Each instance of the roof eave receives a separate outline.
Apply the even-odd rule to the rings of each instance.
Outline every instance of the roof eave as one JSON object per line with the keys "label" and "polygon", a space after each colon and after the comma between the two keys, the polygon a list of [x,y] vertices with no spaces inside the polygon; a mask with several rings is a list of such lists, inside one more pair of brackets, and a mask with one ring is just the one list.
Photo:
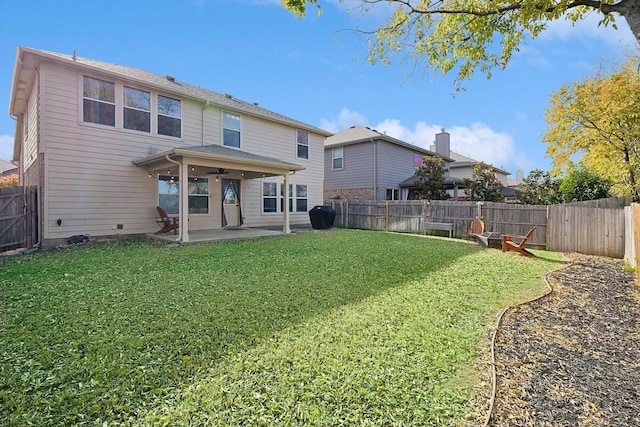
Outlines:
{"label": "roof eave", "polygon": [[[24,47],[19,47],[18,52],[22,51],[51,61],[85,70],[91,71],[98,74],[116,76],[124,80],[137,83],[162,92],[176,94],[204,104],[208,103],[219,107],[242,112],[244,114],[259,118],[273,122],[293,126],[293,124],[285,120],[265,114],[259,114],[244,108],[232,105],[226,105],[211,99],[200,97],[194,95],[178,89],[171,91],[167,87],[155,84],[147,80],[134,77],[115,71],[109,70],[107,71],[99,67],[79,62],[75,62],[71,59],[66,60],[58,56],[52,55],[46,52]],[[333,133],[299,122],[295,125],[302,130],[313,132],[325,137],[333,135]],[[19,54],[16,58],[16,64],[20,56]]]}
{"label": "roof eave", "polygon": [[240,163],[257,167],[261,167],[273,169],[279,169],[283,171],[300,171],[305,169],[303,166],[287,163],[265,161],[253,159],[247,159],[219,154],[200,152],[175,148],[174,149],[163,151],[141,159],[134,160],[132,163],[137,166],[144,166],[155,162],[164,160],[168,156],[174,155],[186,157],[217,161],[222,161],[236,163]]}

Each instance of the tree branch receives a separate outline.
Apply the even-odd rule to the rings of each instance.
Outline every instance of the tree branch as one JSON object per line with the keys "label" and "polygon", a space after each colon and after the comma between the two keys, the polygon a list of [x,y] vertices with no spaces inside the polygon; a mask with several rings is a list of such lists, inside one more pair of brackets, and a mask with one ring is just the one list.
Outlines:
{"label": "tree branch", "polygon": [[[442,3],[441,0],[431,3],[427,9],[416,8],[410,0],[390,0],[390,2],[403,5],[411,11],[411,13],[430,15],[439,14],[466,14],[478,16],[484,16],[499,15],[516,10],[523,9],[524,7],[521,1],[520,1],[493,9],[483,10],[464,9],[430,8],[437,3]],[[595,0],[576,0],[566,5],[567,10],[580,6],[584,6],[599,10],[605,15],[614,12],[619,12],[625,10],[628,0],[622,0],[616,4],[611,4]],[[543,9],[537,8],[544,13],[552,13],[558,10],[558,6]],[[369,0],[363,2],[373,4],[383,2],[388,3],[389,0]]]}

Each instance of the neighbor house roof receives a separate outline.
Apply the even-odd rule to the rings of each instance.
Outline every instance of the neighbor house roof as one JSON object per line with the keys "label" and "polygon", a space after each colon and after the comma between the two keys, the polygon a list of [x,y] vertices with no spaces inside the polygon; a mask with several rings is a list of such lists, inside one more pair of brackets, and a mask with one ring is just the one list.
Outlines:
{"label": "neighbor house roof", "polygon": [[247,102],[236,98],[229,94],[216,92],[183,82],[170,75],[162,75],[136,68],[79,57],[74,54],[65,54],[24,47],[19,47],[15,66],[9,112],[14,115],[20,112],[20,108],[25,108],[28,100],[23,98],[29,96],[24,88],[28,81],[20,72],[29,72],[35,64],[24,63],[24,54],[27,53],[39,58],[64,64],[85,71],[119,77],[130,82],[134,82],[173,94],[193,99],[206,105],[212,104],[238,112],[289,125],[325,136],[330,136],[332,133],[277,113],[261,107],[256,103]]}
{"label": "neighbor house roof", "polygon": [[382,140],[386,142],[407,148],[426,155],[442,157],[446,161],[453,161],[453,159],[442,156],[434,152],[389,136],[364,126],[355,126],[346,129],[326,138],[325,141],[325,148],[371,142],[373,140]]}

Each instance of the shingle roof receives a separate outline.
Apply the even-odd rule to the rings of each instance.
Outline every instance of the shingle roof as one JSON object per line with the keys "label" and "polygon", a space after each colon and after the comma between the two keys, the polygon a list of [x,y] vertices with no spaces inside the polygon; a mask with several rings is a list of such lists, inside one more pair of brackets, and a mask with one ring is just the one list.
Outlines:
{"label": "shingle roof", "polygon": [[[339,132],[325,139],[325,148],[329,148],[335,146],[352,144],[365,143],[371,140],[381,140],[416,151],[417,152],[432,156],[441,156],[440,155],[434,152],[389,136],[364,126],[352,126],[352,127]],[[451,161],[452,159],[442,156],[445,161]]]}
{"label": "shingle roof", "polygon": [[70,66],[88,69],[106,74],[118,76],[126,80],[133,81],[159,89],[163,90],[169,93],[180,95],[226,108],[264,118],[270,120],[284,123],[325,136],[330,136],[332,133],[269,110],[261,107],[255,103],[250,103],[236,98],[231,95],[216,92],[186,83],[168,75],[161,75],[140,69],[71,55],[30,48],[20,47],[21,50],[43,57],[57,60]]}

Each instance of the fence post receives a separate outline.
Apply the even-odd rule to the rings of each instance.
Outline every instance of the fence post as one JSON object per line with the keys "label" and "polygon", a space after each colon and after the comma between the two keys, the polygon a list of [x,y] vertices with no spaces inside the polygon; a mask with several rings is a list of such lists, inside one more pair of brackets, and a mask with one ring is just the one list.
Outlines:
{"label": "fence post", "polygon": [[389,229],[389,202],[387,199],[385,202],[385,229],[388,233]]}
{"label": "fence post", "polygon": [[426,225],[429,220],[429,201],[424,199],[423,204],[423,217],[422,228],[421,233],[426,234],[427,232],[427,225]]}
{"label": "fence post", "polygon": [[477,207],[477,217],[478,219],[482,219],[482,207],[484,203],[481,201],[479,201],[476,203]]}
{"label": "fence post", "polygon": [[344,212],[345,210],[345,228],[349,228],[349,204],[348,199],[345,199]]}

